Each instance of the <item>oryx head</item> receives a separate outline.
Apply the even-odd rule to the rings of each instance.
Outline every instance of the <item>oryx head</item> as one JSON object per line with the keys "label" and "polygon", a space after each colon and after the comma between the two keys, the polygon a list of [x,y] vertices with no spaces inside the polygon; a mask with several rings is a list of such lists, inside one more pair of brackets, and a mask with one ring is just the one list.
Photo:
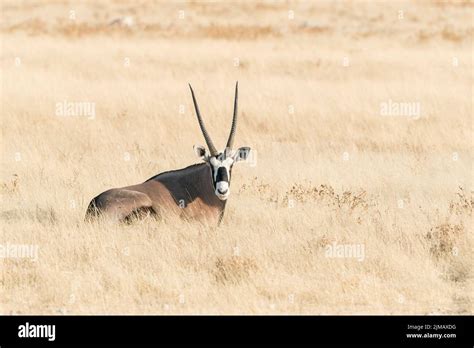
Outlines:
{"label": "oryx head", "polygon": [[197,156],[210,165],[212,177],[212,182],[214,187],[214,191],[217,197],[221,200],[225,200],[229,197],[230,191],[230,184],[232,167],[237,162],[247,160],[250,151],[250,147],[242,147],[236,150],[232,149],[233,141],[235,136],[237,121],[238,87],[238,81],[235,87],[235,92],[234,107],[232,125],[226,147],[223,151],[218,151],[215,147],[206,129],[200,114],[198,106],[192,87],[190,86],[192,96],[195,109],[199,124],[209,150],[208,152],[203,146],[193,146]]}

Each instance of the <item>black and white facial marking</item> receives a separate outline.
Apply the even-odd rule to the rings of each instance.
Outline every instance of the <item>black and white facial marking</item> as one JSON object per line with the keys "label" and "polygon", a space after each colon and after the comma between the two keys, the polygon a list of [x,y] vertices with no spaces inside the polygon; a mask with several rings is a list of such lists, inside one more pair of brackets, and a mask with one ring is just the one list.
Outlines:
{"label": "black and white facial marking", "polygon": [[237,162],[246,160],[250,151],[250,148],[246,147],[239,148],[238,150],[233,150],[227,149],[226,151],[222,152],[215,156],[210,156],[203,146],[195,146],[195,151],[204,161],[209,163],[211,168],[212,180],[216,196],[221,200],[227,200],[230,193],[230,186],[231,174],[233,165]]}
{"label": "black and white facial marking", "polygon": [[223,200],[227,199],[230,193],[230,181],[231,169],[234,163],[234,159],[230,156],[226,156],[225,153],[221,153],[214,157],[209,157],[209,162],[211,166],[212,172],[213,182],[215,190],[215,193],[219,199]]}

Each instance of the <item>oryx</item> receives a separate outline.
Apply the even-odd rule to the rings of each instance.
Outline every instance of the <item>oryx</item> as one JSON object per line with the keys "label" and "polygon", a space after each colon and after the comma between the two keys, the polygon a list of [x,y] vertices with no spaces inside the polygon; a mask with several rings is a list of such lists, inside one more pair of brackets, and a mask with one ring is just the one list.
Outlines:
{"label": "oryx", "polygon": [[194,150],[204,163],[195,164],[182,169],[164,172],[155,176],[140,184],[119,188],[111,189],[100,194],[91,201],[86,212],[86,221],[101,215],[121,221],[129,221],[133,218],[145,215],[153,215],[161,219],[171,215],[176,215],[188,219],[195,219],[213,224],[219,224],[223,216],[227,199],[230,193],[230,182],[232,175],[232,168],[235,163],[249,158],[250,147],[242,147],[237,150],[232,149],[237,123],[238,87],[238,81],[235,87],[235,93],[232,125],[226,146],[223,151],[218,151],[214,145],[204,125],[192,87],[189,84],[198,122],[209,150],[208,152],[203,146],[194,146]]}

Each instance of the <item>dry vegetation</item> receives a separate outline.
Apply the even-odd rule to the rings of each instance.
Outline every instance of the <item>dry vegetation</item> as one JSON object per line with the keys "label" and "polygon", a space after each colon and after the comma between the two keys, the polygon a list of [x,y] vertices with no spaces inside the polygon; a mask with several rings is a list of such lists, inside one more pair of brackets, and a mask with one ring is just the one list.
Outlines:
{"label": "dry vegetation", "polygon": [[[225,3],[86,2],[2,1],[1,25],[1,110],[0,243],[39,245],[39,260],[0,258],[0,312],[9,313],[473,313],[472,82],[472,4],[415,2],[297,2]],[[241,117],[235,145],[249,145],[258,152],[257,166],[236,165],[226,216],[220,228],[179,221],[167,225],[148,220],[133,225],[87,224],[82,221],[89,199],[106,189],[138,183],[162,171],[196,163],[192,146],[203,141],[193,111],[187,83],[192,82],[212,136],[223,145],[230,125],[234,81],[239,79]],[[96,118],[56,116],[55,104],[64,101],[90,101],[96,103]],[[391,100],[421,103],[421,117],[381,116],[381,103]],[[365,259],[326,257],[327,245],[363,245]],[[108,24],[121,16],[133,16],[132,25]]]}

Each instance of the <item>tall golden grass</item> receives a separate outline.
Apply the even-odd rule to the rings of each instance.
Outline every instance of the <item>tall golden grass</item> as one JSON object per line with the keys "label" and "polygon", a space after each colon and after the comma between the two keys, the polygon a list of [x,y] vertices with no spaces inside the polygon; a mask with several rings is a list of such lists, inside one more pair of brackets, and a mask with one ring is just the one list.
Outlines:
{"label": "tall golden grass", "polygon": [[[237,3],[89,2],[77,4],[31,1],[20,4],[2,1],[1,106],[0,246],[22,244],[38,246],[38,259],[0,258],[0,309],[2,313],[332,313],[473,313],[472,126],[472,4],[389,2],[279,2]],[[133,225],[117,225],[104,221],[89,225],[82,220],[89,200],[106,189],[139,183],[158,173],[197,163],[191,146],[203,143],[186,83],[192,83],[213,140],[223,147],[230,127],[234,82],[238,79],[240,88],[240,118],[235,146],[247,145],[257,152],[256,166],[236,164],[225,217],[220,228],[183,221],[161,224],[149,219]],[[57,102],[95,102],[95,118],[56,116]],[[382,116],[381,107],[390,101],[420,103],[420,117]],[[363,247],[362,259],[346,253],[338,258],[327,254],[333,246]],[[108,24],[121,16],[132,16],[133,25]]]}

